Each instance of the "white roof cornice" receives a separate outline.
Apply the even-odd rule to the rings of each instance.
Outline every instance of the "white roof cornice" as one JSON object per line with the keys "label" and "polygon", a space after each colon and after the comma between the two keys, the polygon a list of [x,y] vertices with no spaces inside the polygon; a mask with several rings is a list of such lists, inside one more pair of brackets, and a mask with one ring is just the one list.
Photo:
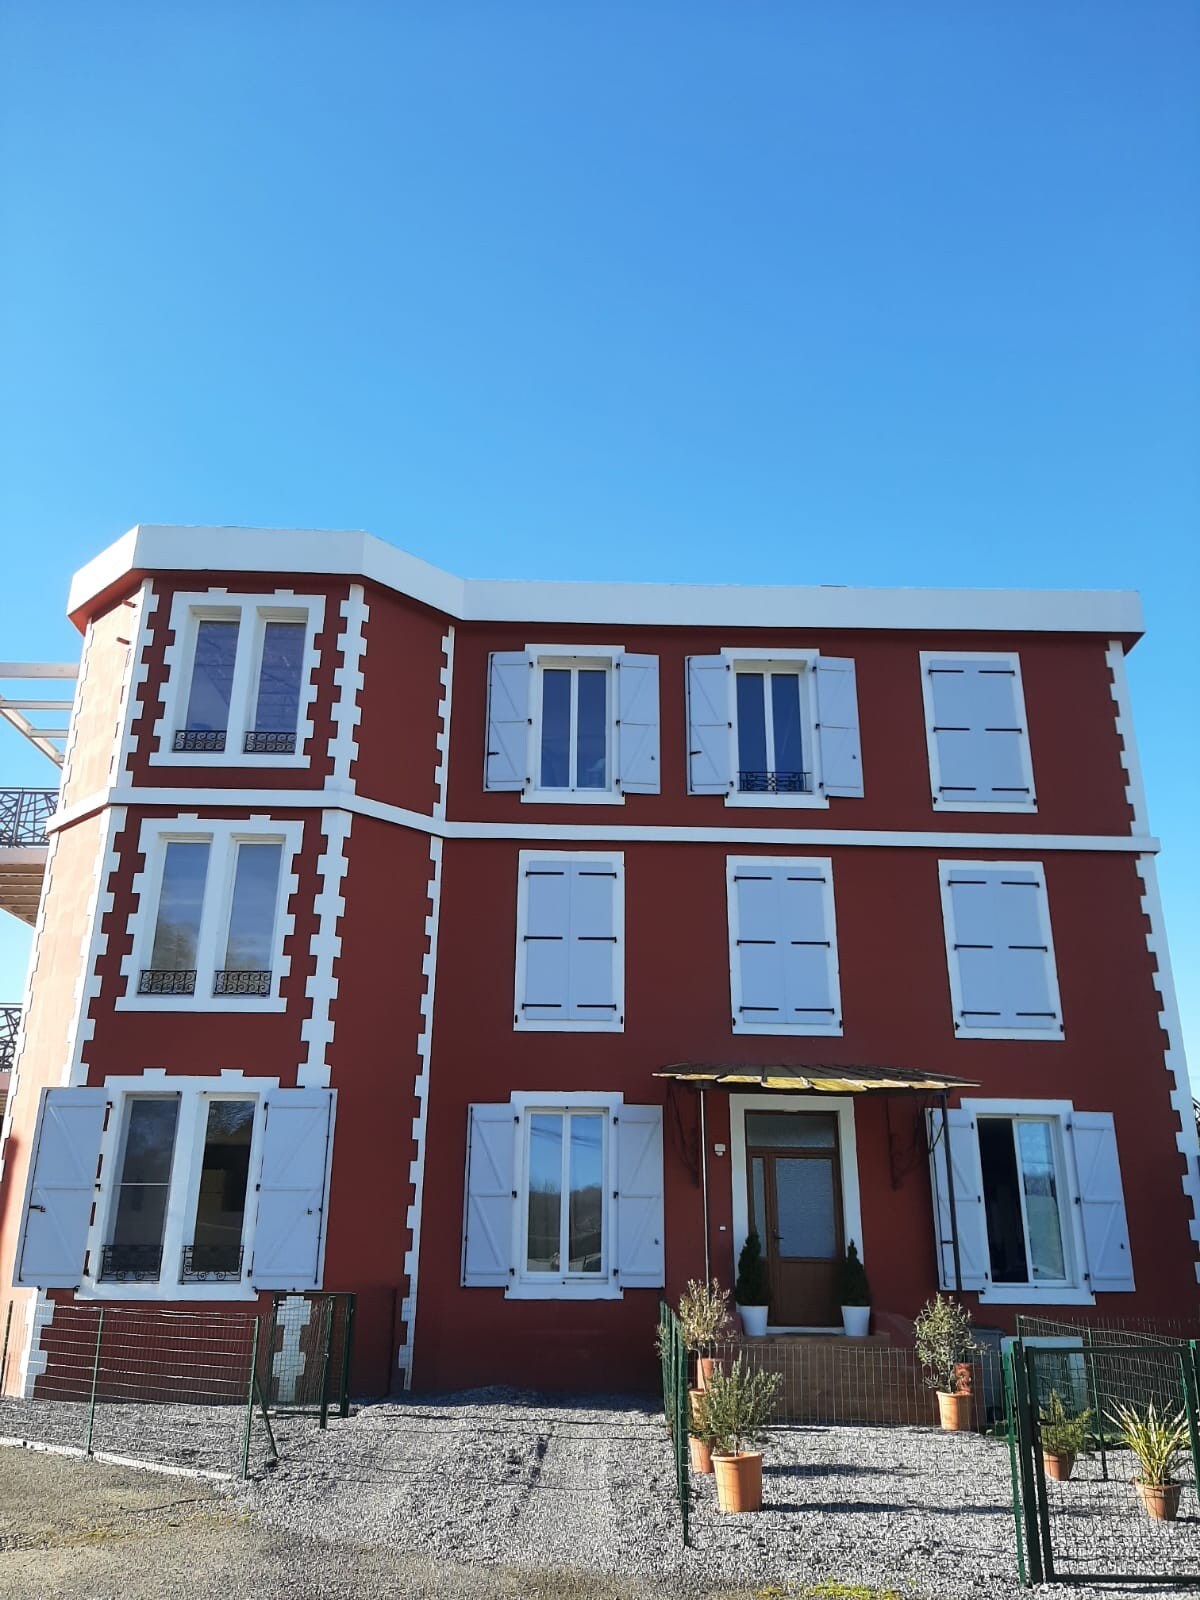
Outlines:
{"label": "white roof cornice", "polygon": [[367,580],[409,596],[457,620],[476,621],[711,627],[1085,632],[1122,636],[1141,634],[1143,622],[1139,595],[1129,591],[1105,591],[731,586],[715,585],[463,580],[363,532],[137,525],[74,575],[67,609],[73,614],[131,572],[179,571],[352,577]]}

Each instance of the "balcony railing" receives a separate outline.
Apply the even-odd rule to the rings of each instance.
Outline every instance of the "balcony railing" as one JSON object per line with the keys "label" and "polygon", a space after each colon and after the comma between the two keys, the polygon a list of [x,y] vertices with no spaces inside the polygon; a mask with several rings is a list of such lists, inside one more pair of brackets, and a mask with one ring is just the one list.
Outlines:
{"label": "balcony railing", "polygon": [[173,752],[206,753],[223,753],[226,747],[226,730],[202,730],[183,729],[175,731],[173,743]]}
{"label": "balcony railing", "polygon": [[13,788],[0,790],[0,846],[13,847],[28,847],[44,845],[46,841],[46,823],[56,810],[58,802],[58,789]]}
{"label": "balcony railing", "polygon": [[138,995],[193,995],[195,992],[197,973],[195,969],[143,969],[140,973],[138,988]]}
{"label": "balcony railing", "polygon": [[244,753],[267,754],[294,754],[296,749],[296,735],[294,731],[250,731],[244,735]]}
{"label": "balcony railing", "polygon": [[183,1247],[181,1277],[181,1282],[227,1281],[240,1280],[243,1274],[243,1246],[219,1243],[215,1244],[192,1244]]}
{"label": "balcony railing", "polygon": [[21,1019],[21,1005],[16,1003],[0,1004],[0,1072],[11,1071],[14,1065],[16,1041]]}
{"label": "balcony railing", "polygon": [[263,970],[222,969],[214,973],[213,996],[248,996],[269,997],[272,992],[272,973],[271,969]]}
{"label": "balcony railing", "polygon": [[159,1281],[162,1253],[161,1245],[113,1245],[103,1246],[100,1281],[127,1282]]}
{"label": "balcony railing", "polygon": [[812,773],[793,771],[764,771],[738,770],[738,790],[744,793],[783,794],[812,793]]}

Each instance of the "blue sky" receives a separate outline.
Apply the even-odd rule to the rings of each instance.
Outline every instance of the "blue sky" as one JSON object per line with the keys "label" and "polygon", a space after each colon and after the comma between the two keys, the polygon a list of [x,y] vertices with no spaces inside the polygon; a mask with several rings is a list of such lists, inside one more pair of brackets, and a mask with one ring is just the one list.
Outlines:
{"label": "blue sky", "polygon": [[[1196,838],[1200,456],[1199,12],[1191,0],[932,0],[506,4],[87,3],[8,0],[0,20],[0,513],[4,658],[64,658],[79,646],[61,615],[70,571],[135,521],[363,527],[467,575],[758,582],[1140,588],[1150,631],[1129,664],[1181,995],[1192,1040],[1200,1045],[1200,843]],[[0,989],[17,996],[29,942],[12,920],[0,925]],[[37,781],[40,760],[0,729],[3,780]]]}

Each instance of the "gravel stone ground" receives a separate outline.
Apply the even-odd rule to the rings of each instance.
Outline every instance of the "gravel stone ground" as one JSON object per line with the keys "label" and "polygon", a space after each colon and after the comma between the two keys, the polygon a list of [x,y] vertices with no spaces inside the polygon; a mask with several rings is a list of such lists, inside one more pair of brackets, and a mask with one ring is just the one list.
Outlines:
{"label": "gravel stone ground", "polygon": [[[241,1474],[246,1409],[241,1405],[127,1404],[101,1400],[97,1405],[92,1433],[92,1450],[225,1478]],[[0,1437],[83,1449],[87,1438],[88,1406],[83,1400],[23,1400],[0,1397]],[[263,1465],[268,1455],[266,1428],[257,1412],[251,1424],[251,1470]]]}

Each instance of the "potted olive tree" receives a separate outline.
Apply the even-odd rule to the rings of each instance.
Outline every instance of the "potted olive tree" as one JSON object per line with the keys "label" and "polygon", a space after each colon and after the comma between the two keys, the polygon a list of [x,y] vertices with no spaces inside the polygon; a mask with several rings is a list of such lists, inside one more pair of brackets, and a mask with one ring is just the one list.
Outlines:
{"label": "potted olive tree", "polygon": [[712,1441],[712,1461],[715,1474],[719,1509],[729,1513],[759,1511],[762,1503],[762,1451],[752,1448],[763,1441],[782,1379],[779,1373],[753,1372],[745,1359],[738,1357],[729,1372],[715,1371],[701,1396],[693,1429]]}
{"label": "potted olive tree", "polygon": [[715,1346],[730,1334],[729,1292],[714,1279],[708,1283],[690,1280],[680,1298],[677,1313],[685,1346],[696,1359],[696,1388],[703,1389],[713,1369]]}
{"label": "potted olive tree", "polygon": [[1181,1410],[1173,1417],[1160,1416],[1151,1400],[1142,1413],[1131,1407],[1117,1406],[1110,1416],[1117,1428],[1120,1439],[1136,1457],[1139,1468],[1134,1484],[1147,1515],[1153,1520],[1171,1521],[1176,1520],[1182,1486],[1173,1479],[1180,1458],[1189,1448],[1189,1435],[1185,1410]]}
{"label": "potted olive tree", "polygon": [[756,1231],[751,1230],[740,1253],[735,1288],[735,1302],[747,1336],[760,1337],[766,1334],[770,1293],[770,1286],[760,1239]]}
{"label": "potted olive tree", "polygon": [[838,1270],[838,1288],[844,1332],[847,1337],[865,1338],[869,1331],[871,1298],[869,1283],[863,1264],[859,1257],[856,1245],[852,1240]]}
{"label": "potted olive tree", "polygon": [[1045,1408],[1039,1411],[1039,1427],[1044,1469],[1047,1477],[1056,1481],[1066,1481],[1070,1479],[1076,1457],[1086,1451],[1089,1444],[1091,1411],[1087,1409],[1073,1414],[1068,1412],[1057,1390],[1051,1390]]}
{"label": "potted olive tree", "polygon": [[941,1428],[947,1431],[962,1431],[970,1429],[972,1421],[973,1398],[970,1390],[968,1356],[977,1347],[972,1334],[970,1312],[950,1297],[938,1294],[924,1306],[914,1322],[915,1345],[928,1385],[937,1395]]}

